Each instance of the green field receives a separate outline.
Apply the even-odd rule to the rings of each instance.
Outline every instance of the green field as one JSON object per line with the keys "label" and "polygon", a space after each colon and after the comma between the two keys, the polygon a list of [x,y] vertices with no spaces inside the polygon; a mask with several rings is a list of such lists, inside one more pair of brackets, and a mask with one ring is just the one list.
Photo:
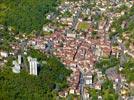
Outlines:
{"label": "green field", "polygon": [[77,29],[82,30],[88,30],[89,26],[90,25],[86,22],[82,22],[78,23]]}

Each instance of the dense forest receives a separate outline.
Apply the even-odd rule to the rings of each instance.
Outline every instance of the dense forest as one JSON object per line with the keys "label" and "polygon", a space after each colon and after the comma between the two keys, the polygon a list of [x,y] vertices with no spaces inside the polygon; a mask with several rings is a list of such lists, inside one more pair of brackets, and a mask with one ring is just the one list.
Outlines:
{"label": "dense forest", "polygon": [[23,69],[20,74],[16,74],[12,73],[11,69],[12,63],[13,58],[8,59],[8,61],[5,67],[4,71],[0,71],[0,100],[56,100],[58,92],[59,91],[60,91],[68,86],[67,84],[66,77],[70,75],[71,71],[66,69],[62,63],[55,57],[51,56],[52,57],[46,57],[48,56],[38,51],[32,50],[31,50],[28,52],[32,57],[36,57],[37,58],[39,63],[40,63],[40,71],[38,76],[29,75],[28,72],[27,72]]}
{"label": "dense forest", "polygon": [[45,15],[49,12],[54,11],[55,11],[55,7],[56,7],[58,3],[57,0],[1,0],[0,3],[0,24],[4,24],[6,26],[12,26],[12,28],[13,28],[18,32],[22,32],[31,33],[33,31],[39,31],[41,30],[43,25],[46,21]]}

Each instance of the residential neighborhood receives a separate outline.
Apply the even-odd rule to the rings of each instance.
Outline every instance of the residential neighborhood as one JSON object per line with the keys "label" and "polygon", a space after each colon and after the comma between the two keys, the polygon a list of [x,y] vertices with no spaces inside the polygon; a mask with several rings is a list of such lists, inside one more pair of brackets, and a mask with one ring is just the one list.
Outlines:
{"label": "residential neighborhood", "polygon": [[[38,76],[40,67],[42,64],[39,60],[41,58],[32,57],[29,52],[29,49],[33,49],[41,52],[51,57],[52,55],[57,57],[65,66],[65,67],[73,72],[67,78],[68,87],[58,92],[59,98],[66,98],[70,95],[74,95],[74,99],[64,99],[67,100],[134,100],[134,81],[132,77],[130,81],[126,78],[127,74],[123,74],[127,71],[126,67],[131,66],[130,70],[134,72],[134,43],[130,44],[128,48],[125,41],[129,38],[127,33],[122,36],[118,35],[110,37],[110,34],[118,31],[113,26],[114,21],[127,13],[134,5],[134,0],[87,0],[69,1],[65,1],[56,7],[57,11],[52,13],[48,13],[46,17],[47,20],[51,22],[43,25],[41,35],[36,34],[32,35],[20,34],[22,35],[14,35],[14,41],[9,44],[11,50],[6,50],[0,47],[0,69],[4,68],[5,64],[8,62],[10,57],[15,57],[12,61],[12,73],[18,74],[25,70],[31,75]],[[11,34],[15,34],[12,27],[8,27],[7,31]],[[127,22],[123,21],[121,27],[124,28],[127,26]],[[6,28],[2,25],[0,25],[1,32]],[[1,41],[5,40],[2,37],[0,40]],[[107,97],[111,97],[113,99],[108,99]],[[122,8],[125,6],[127,9]]]}

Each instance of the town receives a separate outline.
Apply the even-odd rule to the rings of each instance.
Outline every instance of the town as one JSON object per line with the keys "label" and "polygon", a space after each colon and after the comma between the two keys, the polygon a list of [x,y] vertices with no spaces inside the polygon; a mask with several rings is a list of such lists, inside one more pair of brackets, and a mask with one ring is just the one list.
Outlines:
{"label": "town", "polygon": [[[125,69],[126,64],[129,59],[133,59],[132,63],[134,60],[134,44],[132,44],[127,48],[124,41],[117,35],[109,37],[110,33],[117,31],[113,26],[113,22],[117,19],[126,14],[126,12],[134,6],[134,0],[81,0],[76,2],[72,1],[66,1],[60,4],[57,8],[57,12],[47,14],[46,19],[50,21],[49,23],[44,25],[42,29],[42,34],[29,35],[29,36],[25,34],[21,35],[17,35],[14,37],[16,42],[11,43],[10,46],[11,51],[10,52],[0,48],[0,66],[4,67],[5,63],[7,63],[10,56],[15,56],[15,58],[12,62],[12,72],[18,74],[16,73],[20,73],[23,68],[22,66],[25,66],[30,75],[38,76],[40,64],[38,61],[38,58],[33,58],[28,52],[29,48],[31,48],[40,51],[40,52],[48,54],[48,56],[53,55],[57,57],[64,64],[67,69],[72,70],[72,72],[68,78],[67,77],[68,87],[58,93],[61,98],[65,98],[70,94],[74,95],[76,99],[72,100],[78,100],[78,97],[80,97],[80,100],[108,100],[104,94],[107,93],[116,100],[134,100],[134,80],[128,81],[126,77],[122,73]],[[8,27],[9,34],[14,34],[12,27]],[[125,28],[125,22],[122,22],[122,28]],[[5,28],[2,24],[0,27],[1,31]],[[134,64],[132,66],[129,64],[132,68],[131,71],[134,71]],[[125,35],[124,37],[125,39],[130,38]],[[111,83],[113,86],[109,87]],[[120,11],[115,11],[118,9]],[[92,93],[95,91],[97,93]],[[127,7],[124,9],[123,7]]]}

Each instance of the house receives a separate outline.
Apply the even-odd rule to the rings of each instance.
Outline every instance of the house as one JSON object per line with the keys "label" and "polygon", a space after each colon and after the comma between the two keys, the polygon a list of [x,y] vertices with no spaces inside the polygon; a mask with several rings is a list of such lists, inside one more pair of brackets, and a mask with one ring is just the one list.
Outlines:
{"label": "house", "polygon": [[131,82],[130,83],[130,87],[134,88],[134,81],[133,81]]}
{"label": "house", "polygon": [[103,96],[98,96],[98,100],[103,100],[102,97]]}
{"label": "house", "polygon": [[61,91],[60,93],[59,91],[59,96],[65,98],[68,94],[68,92],[66,91]]}
{"label": "house", "polygon": [[113,89],[115,89],[116,91],[117,87],[117,83],[115,82],[113,82]]}
{"label": "house", "polygon": [[76,92],[76,95],[80,95],[80,89],[78,89],[74,92]]}
{"label": "house", "polygon": [[46,26],[43,26],[43,32],[54,32],[54,29],[50,27]]}
{"label": "house", "polygon": [[101,90],[101,83],[97,82],[96,84],[95,82],[94,88],[97,90]]}
{"label": "house", "polygon": [[76,38],[76,34],[71,33],[67,33],[67,37]]}
{"label": "house", "polygon": [[128,90],[124,89],[121,90],[121,95],[127,95],[128,94]]}
{"label": "house", "polygon": [[2,51],[1,50],[0,55],[5,58],[8,57],[8,53],[4,51]]}
{"label": "house", "polygon": [[95,51],[94,52],[97,57],[99,57],[103,55],[103,53],[100,46],[97,45]]}
{"label": "house", "polygon": [[5,27],[3,27],[5,26],[0,24],[0,30],[4,30]]}
{"label": "house", "polygon": [[75,94],[75,89],[71,88],[69,92],[71,94]]}
{"label": "house", "polygon": [[83,96],[84,100],[89,100],[89,93],[84,89],[85,92]]}
{"label": "house", "polygon": [[97,71],[97,77],[100,78],[103,76],[101,71]]}

